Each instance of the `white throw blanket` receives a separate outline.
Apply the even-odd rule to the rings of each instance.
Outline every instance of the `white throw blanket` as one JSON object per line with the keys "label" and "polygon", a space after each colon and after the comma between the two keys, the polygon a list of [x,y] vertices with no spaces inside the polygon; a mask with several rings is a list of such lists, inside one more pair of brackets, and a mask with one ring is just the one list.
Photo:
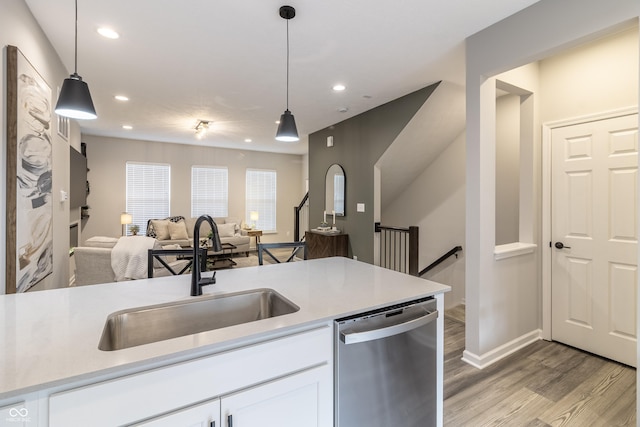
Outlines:
{"label": "white throw blanket", "polygon": [[111,254],[111,264],[115,277],[116,281],[135,279],[143,279],[148,277],[148,250],[156,248],[161,249],[160,245],[154,238],[143,236],[129,236],[120,238],[113,248]]}

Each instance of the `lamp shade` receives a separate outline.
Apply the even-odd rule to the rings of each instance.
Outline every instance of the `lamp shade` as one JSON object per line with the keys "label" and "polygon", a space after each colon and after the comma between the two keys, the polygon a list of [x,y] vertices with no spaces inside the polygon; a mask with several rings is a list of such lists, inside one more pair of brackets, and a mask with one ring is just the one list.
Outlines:
{"label": "lamp shade", "polygon": [[125,212],[123,214],[122,212],[120,219],[121,225],[131,224],[132,222],[132,215]]}
{"label": "lamp shade", "polygon": [[257,221],[259,219],[259,215],[257,211],[251,211],[250,214],[250,220],[253,221]]}
{"label": "lamp shade", "polygon": [[286,142],[294,142],[299,141],[297,129],[294,117],[288,109],[281,115],[281,116],[275,139],[279,141]]}
{"label": "lamp shade", "polygon": [[76,72],[69,77],[65,79],[63,83],[55,110],[58,115],[75,119],[96,119],[97,115],[94,107],[87,83],[83,81],[81,77]]}

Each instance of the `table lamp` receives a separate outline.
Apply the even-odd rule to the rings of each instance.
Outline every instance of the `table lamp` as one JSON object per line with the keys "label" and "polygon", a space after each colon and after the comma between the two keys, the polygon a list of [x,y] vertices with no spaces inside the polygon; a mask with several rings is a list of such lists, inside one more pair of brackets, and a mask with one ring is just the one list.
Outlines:
{"label": "table lamp", "polygon": [[122,236],[126,236],[126,225],[131,224],[132,222],[132,215],[126,212],[123,212],[120,217],[120,222],[122,226]]}
{"label": "table lamp", "polygon": [[257,211],[251,211],[250,214],[250,221],[252,221],[252,228],[256,229],[256,221],[258,221],[259,217],[259,215]]}

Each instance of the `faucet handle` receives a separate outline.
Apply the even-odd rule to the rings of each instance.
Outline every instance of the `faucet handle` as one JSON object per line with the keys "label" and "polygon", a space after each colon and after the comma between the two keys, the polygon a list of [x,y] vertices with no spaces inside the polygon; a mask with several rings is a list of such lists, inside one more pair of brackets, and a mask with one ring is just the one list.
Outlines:
{"label": "faucet handle", "polygon": [[199,284],[200,286],[204,286],[211,285],[216,283],[216,272],[214,271],[212,276],[210,277],[205,277],[200,279]]}

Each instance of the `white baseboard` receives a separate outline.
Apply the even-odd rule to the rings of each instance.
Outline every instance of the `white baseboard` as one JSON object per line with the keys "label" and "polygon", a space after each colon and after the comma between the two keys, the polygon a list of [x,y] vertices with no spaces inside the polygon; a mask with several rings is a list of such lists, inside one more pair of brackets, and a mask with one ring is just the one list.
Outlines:
{"label": "white baseboard", "polygon": [[538,329],[519,337],[482,355],[477,355],[466,350],[464,350],[462,360],[463,361],[479,369],[483,369],[493,364],[515,352],[541,339],[542,339],[542,331]]}

